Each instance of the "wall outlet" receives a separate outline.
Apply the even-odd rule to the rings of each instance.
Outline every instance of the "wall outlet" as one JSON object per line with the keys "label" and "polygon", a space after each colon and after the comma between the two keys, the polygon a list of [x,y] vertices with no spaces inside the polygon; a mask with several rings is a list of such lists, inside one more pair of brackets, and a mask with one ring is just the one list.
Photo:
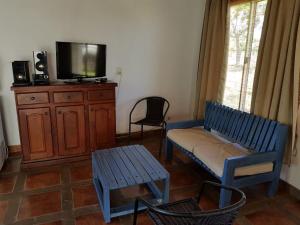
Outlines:
{"label": "wall outlet", "polygon": [[122,68],[121,67],[117,67],[116,70],[116,75],[120,75],[121,77],[122,73]]}

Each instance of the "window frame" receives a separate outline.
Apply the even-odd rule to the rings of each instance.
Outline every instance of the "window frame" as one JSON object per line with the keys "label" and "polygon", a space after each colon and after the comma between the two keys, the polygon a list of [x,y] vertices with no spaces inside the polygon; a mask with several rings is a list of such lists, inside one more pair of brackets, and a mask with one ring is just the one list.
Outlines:
{"label": "window frame", "polygon": [[[242,77],[240,91],[239,98],[238,109],[242,111],[248,111],[245,107],[247,92],[247,88],[249,79],[250,65],[252,54],[252,48],[254,33],[257,8],[257,4],[265,0],[230,0],[229,11],[230,12],[231,7],[241,4],[245,4],[250,3],[250,9],[248,21],[248,26],[246,38],[247,38],[246,43],[245,53],[242,72]],[[227,32],[230,32],[229,28]],[[229,43],[227,47],[228,49],[229,47]],[[227,77],[227,73],[226,71],[226,75]]]}

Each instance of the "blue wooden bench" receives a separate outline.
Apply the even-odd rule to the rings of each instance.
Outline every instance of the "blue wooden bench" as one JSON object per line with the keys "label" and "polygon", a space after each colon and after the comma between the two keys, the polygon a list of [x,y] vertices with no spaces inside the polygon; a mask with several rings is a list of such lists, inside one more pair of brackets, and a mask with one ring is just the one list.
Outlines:
{"label": "blue wooden bench", "polygon": [[[206,102],[205,120],[200,120],[186,121],[174,123],[168,123],[166,128],[167,132],[166,154],[168,159],[172,159],[173,151],[174,146],[193,159],[218,179],[220,180],[222,184],[240,188],[265,182],[270,182],[268,193],[269,197],[275,195],[279,182],[284,150],[288,132],[288,126],[282,124],[276,121],[269,120],[255,115],[230,108],[214,102]],[[248,150],[247,155],[224,158],[222,170],[218,170],[209,166],[211,161],[207,161],[201,160],[201,152],[205,151],[205,147],[197,146],[197,143],[201,141],[199,135],[199,140],[195,139],[197,132],[207,136],[213,144],[209,144],[206,146],[223,146],[219,143],[223,138],[225,147],[230,147],[235,148],[240,147]],[[272,163],[271,171],[250,175],[236,176],[236,170],[251,166],[255,169],[259,165],[265,164]],[[221,190],[220,199],[220,208],[229,204],[231,200],[231,192],[225,190]],[[194,134],[194,139],[188,136]],[[177,141],[173,138],[177,135]],[[214,135],[216,139],[209,136]],[[216,158],[221,156],[216,154]]]}
{"label": "blue wooden bench", "polygon": [[[151,200],[152,204],[156,204],[167,203],[169,199],[169,174],[163,167],[151,154],[143,145],[133,145],[131,146],[126,146],[103,150],[98,150],[92,153],[93,182],[96,190],[100,206],[102,210],[105,222],[109,223],[113,217],[129,214],[134,212],[134,202],[128,204],[113,208],[110,207],[110,192],[113,190],[124,188],[136,185],[145,184],[154,196],[155,197]],[[159,181],[160,179],[163,183],[162,191],[156,186],[155,181]],[[140,210],[147,208],[140,204],[139,209]]]}

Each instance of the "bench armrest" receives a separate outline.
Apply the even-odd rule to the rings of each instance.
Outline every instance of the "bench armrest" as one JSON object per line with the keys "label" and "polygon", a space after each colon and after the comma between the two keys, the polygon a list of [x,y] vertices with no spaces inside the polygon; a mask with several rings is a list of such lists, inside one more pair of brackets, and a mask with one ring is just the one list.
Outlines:
{"label": "bench armrest", "polygon": [[169,123],[167,123],[166,127],[166,131],[173,129],[179,129],[190,128],[199,126],[203,126],[204,124],[204,120],[187,120],[189,121],[184,121]]}
{"label": "bench armrest", "polygon": [[225,160],[224,167],[224,171],[226,167],[227,170],[233,170],[236,168],[241,167],[258,164],[262,163],[273,162],[277,160],[278,158],[278,153],[276,152],[266,152],[262,153],[254,153],[250,155],[246,156],[244,156],[230,157]]}

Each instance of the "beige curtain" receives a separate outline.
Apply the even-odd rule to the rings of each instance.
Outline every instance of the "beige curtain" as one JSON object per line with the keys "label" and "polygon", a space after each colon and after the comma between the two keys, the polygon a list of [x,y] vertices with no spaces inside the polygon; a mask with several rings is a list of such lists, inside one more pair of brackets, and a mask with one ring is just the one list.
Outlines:
{"label": "beige curtain", "polygon": [[253,113],[288,124],[292,127],[292,133],[286,153],[286,161],[290,162],[292,150],[294,149],[297,115],[298,102],[299,74],[300,53],[299,45],[300,38],[299,36],[300,0],[268,0],[267,6],[258,56],[255,75],[251,108]]}
{"label": "beige curtain", "polygon": [[226,39],[228,8],[228,0],[206,0],[206,6],[204,19],[200,52],[198,70],[197,88],[195,117],[200,118],[204,118],[204,108],[206,100],[221,100],[222,98],[225,80],[224,73],[224,66]]}

